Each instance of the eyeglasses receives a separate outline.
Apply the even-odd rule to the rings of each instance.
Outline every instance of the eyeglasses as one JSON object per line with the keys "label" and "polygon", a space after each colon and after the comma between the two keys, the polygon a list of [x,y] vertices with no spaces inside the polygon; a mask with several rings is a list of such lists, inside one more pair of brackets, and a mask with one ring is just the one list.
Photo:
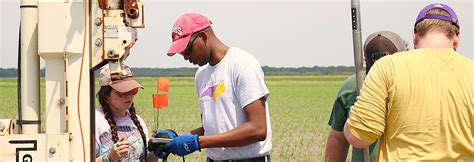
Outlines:
{"label": "eyeglasses", "polygon": [[127,92],[123,92],[122,94],[122,92],[118,92],[117,90],[116,94],[120,97],[126,97],[130,95],[134,96],[135,95],[137,94],[139,89],[138,88],[134,88],[136,89],[133,89]]}
{"label": "eyeglasses", "polygon": [[192,41],[189,42],[186,47],[184,51],[180,53],[183,55],[190,55],[192,52],[192,46],[194,42],[196,39],[197,37],[198,39],[199,35],[198,33],[192,40]]}

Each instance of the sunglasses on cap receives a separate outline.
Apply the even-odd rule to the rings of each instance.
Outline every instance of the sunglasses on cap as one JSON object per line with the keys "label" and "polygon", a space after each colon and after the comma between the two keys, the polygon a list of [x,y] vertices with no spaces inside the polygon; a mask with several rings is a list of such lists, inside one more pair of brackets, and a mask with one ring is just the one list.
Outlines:
{"label": "sunglasses on cap", "polygon": [[195,40],[200,36],[198,35],[197,35],[192,39],[193,40],[189,42],[186,47],[184,51],[179,54],[186,55],[190,55],[192,52],[192,45],[193,45]]}
{"label": "sunglasses on cap", "polygon": [[184,56],[185,55],[186,55],[190,56],[192,52],[192,47],[195,41],[200,35],[202,33],[208,32],[209,30],[210,29],[206,28],[200,31],[196,32],[197,34],[196,33],[193,39],[192,37],[192,39],[187,45],[185,49],[186,50],[183,50],[180,54]]}
{"label": "sunglasses on cap", "polygon": [[116,94],[120,97],[126,97],[130,95],[134,96],[135,95],[138,93],[139,88],[134,88],[136,89],[133,89],[127,92],[118,92],[117,90]]}

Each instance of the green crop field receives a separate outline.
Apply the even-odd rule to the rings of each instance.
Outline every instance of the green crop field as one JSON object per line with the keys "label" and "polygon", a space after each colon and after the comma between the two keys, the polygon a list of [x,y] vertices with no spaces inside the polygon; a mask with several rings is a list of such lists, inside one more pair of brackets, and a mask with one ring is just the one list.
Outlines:
{"label": "green crop field", "polygon": [[[334,98],[339,88],[346,76],[272,76],[264,78],[271,93],[269,100],[268,99],[271,118],[272,135],[272,150],[271,155],[273,161],[322,161],[329,127],[327,123]],[[200,117],[194,83],[194,78],[190,77],[176,77],[170,78],[169,107],[159,111],[159,127],[173,129],[178,132],[185,132],[201,126]],[[154,121],[151,94],[156,92],[156,78],[138,78],[136,79],[146,87],[139,92],[135,98],[135,105],[140,116],[145,120],[150,132],[154,127]],[[16,78],[5,78],[0,80],[0,114],[0,118],[16,118],[17,112],[17,101]],[[185,157],[187,161],[204,161],[205,157],[205,151],[194,153]],[[42,101],[44,101],[44,80],[41,85]],[[170,161],[181,161],[180,157],[170,156]],[[45,103],[42,102],[42,114],[44,114]]]}

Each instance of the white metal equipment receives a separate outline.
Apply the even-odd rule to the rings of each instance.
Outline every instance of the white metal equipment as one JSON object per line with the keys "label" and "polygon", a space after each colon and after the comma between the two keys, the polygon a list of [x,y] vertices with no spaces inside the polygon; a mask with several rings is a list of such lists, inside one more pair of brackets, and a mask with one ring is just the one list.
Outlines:
{"label": "white metal equipment", "polygon": [[[112,79],[121,79],[122,73],[123,61],[129,56],[129,52],[137,40],[137,28],[144,28],[144,19],[143,4],[138,0],[21,0],[21,36],[20,40],[21,66],[21,92],[18,119],[0,119],[0,162],[23,161],[91,161],[95,160],[94,127],[94,71],[105,65],[109,66],[112,71]],[[45,62],[45,121],[40,121],[40,91],[39,60],[40,56]],[[45,130],[40,130],[40,122],[45,122]]]}

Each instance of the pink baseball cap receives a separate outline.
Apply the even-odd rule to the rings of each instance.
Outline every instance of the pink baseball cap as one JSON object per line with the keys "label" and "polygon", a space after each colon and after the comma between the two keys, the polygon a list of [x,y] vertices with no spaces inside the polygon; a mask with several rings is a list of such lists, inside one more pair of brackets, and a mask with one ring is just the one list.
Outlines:
{"label": "pink baseball cap", "polygon": [[175,22],[172,29],[172,33],[171,35],[172,39],[172,43],[167,53],[168,56],[172,56],[176,53],[179,53],[185,50],[192,34],[196,32],[206,28],[210,26],[212,23],[208,18],[200,14],[196,13],[188,13],[181,15]]}

